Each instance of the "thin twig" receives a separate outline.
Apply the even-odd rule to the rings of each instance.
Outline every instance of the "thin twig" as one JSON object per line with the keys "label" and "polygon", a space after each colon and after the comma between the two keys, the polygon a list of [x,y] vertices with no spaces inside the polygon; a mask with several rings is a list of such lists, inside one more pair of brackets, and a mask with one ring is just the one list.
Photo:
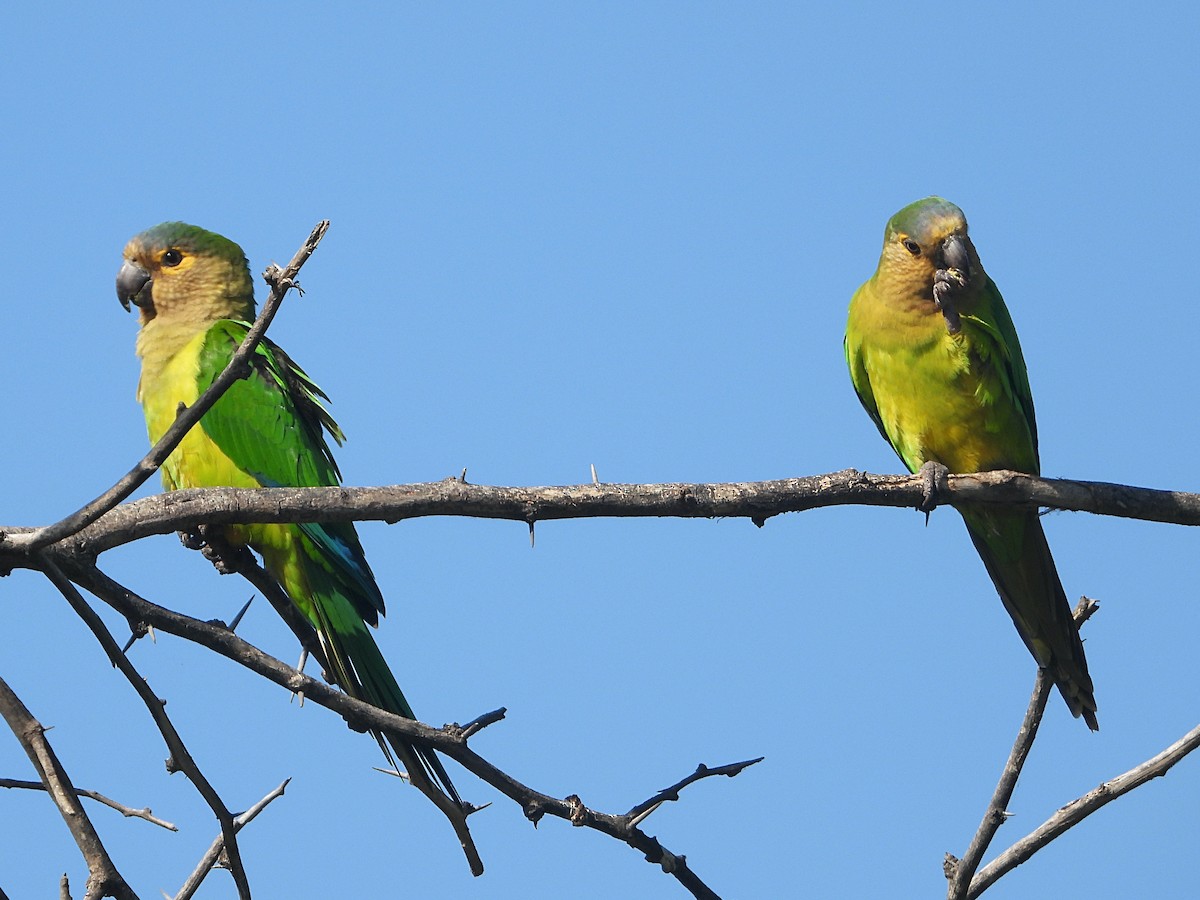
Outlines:
{"label": "thin twig", "polygon": [[81,804],[78,794],[45,736],[45,730],[4,680],[0,677],[0,714],[25,750],[50,796],[54,801],[85,859],[89,872],[85,900],[104,897],[115,897],[119,900],[136,900],[136,895],[116,868]]}
{"label": "thin twig", "polygon": [[1177,741],[1153,757],[1122,774],[1101,784],[1090,792],[1061,808],[1037,829],[1015,843],[977,873],[967,897],[971,900],[977,897],[999,878],[1030,858],[1034,853],[1105,805],[1153,779],[1164,775],[1179,761],[1200,747],[1200,724]]}
{"label": "thin twig", "polygon": [[153,692],[146,681],[123,653],[103,622],[87,603],[74,585],[47,555],[42,554],[43,571],[93,633],[113,665],[125,676],[148,710],[170,752],[170,763],[187,777],[218,819],[226,839],[231,874],[237,887],[241,900],[250,900],[250,891],[236,839],[232,815],[214,788],[201,771],[166,712],[164,703]]}
{"label": "thin twig", "polygon": [[958,860],[947,854],[945,865],[949,881],[947,900],[961,900],[966,896],[974,874],[996,832],[1008,817],[1008,805],[1039,728],[1050,694],[1053,683],[1047,671],[1039,668],[1029,704],[1009,757],[980,825],[963,857]]}
{"label": "thin twig", "polygon": [[272,264],[263,275],[271,286],[271,291],[261,311],[243,341],[222,372],[192,406],[182,411],[156,444],[131,470],[104,493],[60,521],[26,535],[12,535],[13,540],[28,554],[76,533],[124,500],[158,469],[187,433],[217,401],[234,382],[246,374],[249,359],[261,341],[287,291],[295,286],[295,276],[316,248],[330,225],[327,219],[317,225],[286,267],[282,269]]}
{"label": "thin twig", "polygon": [[[139,810],[124,805],[98,792],[75,787],[75,791],[79,796],[88,798],[107,806],[119,812],[124,816],[139,818],[176,833],[179,829],[174,824],[154,816],[148,807]],[[46,785],[40,782],[6,778],[0,778],[0,788],[32,790],[47,791]]]}
{"label": "thin twig", "polygon": [[705,778],[717,776],[735,777],[745,769],[762,761],[766,757],[759,757],[754,759],[711,768],[701,763],[694,772],[667,788],[660,791],[654,796],[632,808],[626,815],[634,826],[638,824],[666,801],[679,801],[680,792],[686,787]]}
{"label": "thin twig", "polygon": [[[225,846],[223,833],[218,835],[173,900],[189,900],[196,892],[209,872],[218,864]],[[239,831],[250,822],[274,800],[283,795],[291,779],[288,778],[256,803],[244,812],[234,817],[234,831]]]}
{"label": "thin twig", "polygon": [[[958,859],[947,853],[943,864],[948,880],[948,900],[963,900],[974,892],[973,877],[987,849],[1000,827],[1009,818],[1008,806],[1026,761],[1036,738],[1054,682],[1045,669],[1039,668],[1027,710],[1000,778],[978,829],[962,858]],[[1076,627],[1080,628],[1100,608],[1094,600],[1083,596],[1072,613]]]}
{"label": "thin twig", "polygon": [[464,740],[469,738],[490,725],[503,720],[508,711],[504,706],[497,709],[481,715],[472,720],[462,727],[462,736]]}

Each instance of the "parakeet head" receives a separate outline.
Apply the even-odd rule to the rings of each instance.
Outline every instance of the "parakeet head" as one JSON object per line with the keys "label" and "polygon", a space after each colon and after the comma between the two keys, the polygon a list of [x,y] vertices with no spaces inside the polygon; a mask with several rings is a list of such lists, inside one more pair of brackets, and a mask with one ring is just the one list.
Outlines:
{"label": "parakeet head", "polygon": [[912,203],[893,215],[887,224],[879,267],[880,272],[886,272],[889,279],[910,284],[916,292],[931,297],[935,276],[939,271],[955,273],[955,282],[961,277],[960,289],[975,281],[984,282],[978,257],[968,235],[968,227],[964,214],[956,205],[935,195]]}
{"label": "parakeet head", "polygon": [[167,222],[147,230],[131,239],[124,249],[124,263],[116,278],[117,294],[127,311],[131,303],[139,307],[139,319],[142,326],[156,318],[206,322],[229,318],[251,321],[254,317],[253,287],[246,258],[239,246],[221,235],[181,222]]}

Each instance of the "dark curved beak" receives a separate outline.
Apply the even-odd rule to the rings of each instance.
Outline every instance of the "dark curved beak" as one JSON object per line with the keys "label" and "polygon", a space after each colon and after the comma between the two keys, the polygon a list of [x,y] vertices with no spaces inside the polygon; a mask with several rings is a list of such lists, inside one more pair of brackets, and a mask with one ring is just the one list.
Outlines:
{"label": "dark curved beak", "polygon": [[116,277],[116,289],[119,300],[126,311],[130,311],[132,303],[140,308],[150,304],[150,291],[151,277],[149,272],[137,264],[127,260],[123,264]]}
{"label": "dark curved beak", "polygon": [[946,238],[942,245],[942,257],[945,270],[956,270],[962,277],[964,284],[971,279],[971,265],[968,241],[964,235],[953,234]]}

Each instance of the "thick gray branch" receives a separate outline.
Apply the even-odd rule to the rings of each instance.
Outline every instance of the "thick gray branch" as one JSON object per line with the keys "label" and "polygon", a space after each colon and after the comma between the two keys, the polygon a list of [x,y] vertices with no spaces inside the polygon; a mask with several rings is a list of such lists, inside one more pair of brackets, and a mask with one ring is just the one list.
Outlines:
{"label": "thick gray branch", "polygon": [[[602,517],[746,517],[759,524],[778,514],[844,505],[915,507],[923,500],[921,476],[874,475],[849,469],[829,474],[760,482],[701,484],[591,484],[543,487],[500,487],[468,484],[455,477],[432,483],[370,487],[351,487],[183,490],[146,498],[117,507],[74,537],[75,548],[91,555],[144,537],[204,524],[380,520],[390,522],[428,516],[456,516],[513,520],[527,523],[556,519]],[[1043,507],[1186,525],[1200,525],[1200,495],[1106,483],[1038,478],[1010,471],[950,476],[941,496],[947,504],[990,503]],[[24,565],[27,528],[8,528],[0,548],[0,568]]]}

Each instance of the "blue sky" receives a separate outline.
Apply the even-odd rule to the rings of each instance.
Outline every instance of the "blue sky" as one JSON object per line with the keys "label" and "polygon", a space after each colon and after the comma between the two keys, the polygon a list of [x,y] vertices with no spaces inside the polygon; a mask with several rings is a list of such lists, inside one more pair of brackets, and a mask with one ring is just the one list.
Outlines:
{"label": "blue sky", "polygon": [[[873,271],[886,218],[909,201],[937,192],[965,209],[983,262],[1006,296],[1030,367],[1045,474],[1195,491],[1195,306],[1189,272],[1198,241],[1196,7],[1090,4],[1085,12],[1018,3],[921,8],[891,4],[478,4],[336,8],[321,3],[87,6],[49,3],[0,13],[0,165],[10,290],[0,409],[8,428],[0,493],[4,524],[46,524],[106,487],[145,450],[130,318],[111,287],[125,240],[161,220],[185,219],[238,240],[255,269],[288,257],[320,217],[334,224],[271,332],[326,390],[350,439],[338,458],[351,485],[426,481],[467,470],[477,483],[536,485],[603,481],[733,481],[901,467],[856,403],[840,346],[849,295]],[[844,507],[777,518],[761,530],[744,521],[617,520],[543,523],[532,551],[522,524],[436,518],[360,529],[391,611],[377,637],[420,716],[436,725],[507,705],[510,717],[472,740],[477,751],[536,788],[619,813],[703,763],[767,756],[743,776],[700,783],[646,825],[723,896],[941,896],[943,853],[965,850],[1018,726],[1035,670],[954,513]],[[216,787],[240,809],[291,775],[289,793],[243,834],[252,885],[260,896],[592,897],[681,897],[683,890],[623,845],[553,820],[531,828],[514,805],[458,769],[463,796],[494,805],[471,821],[489,872],[472,881],[445,821],[420,795],[373,772],[378,748],[330,715],[174,638],[132,651]],[[998,841],[1007,846],[1066,802],[1172,743],[1200,717],[1195,537],[1182,528],[1061,513],[1044,520],[1068,594],[1102,601],[1085,634],[1103,730],[1092,736],[1055,697]],[[141,705],[47,583],[19,572],[0,584],[0,672],[41,720],[76,782],[177,822],[177,836],[98,808],[91,812],[118,865],[145,897],[176,889],[217,830],[191,786],[162,769],[165,752]],[[1107,808],[995,886],[988,897],[1190,897],[1200,771],[1190,758],[1162,779]],[[231,616],[252,591],[164,536],[103,556],[104,569],[146,596],[202,618]],[[0,886],[13,897],[49,896],[64,869],[80,894],[85,872],[59,816],[43,797],[1,793]],[[297,656],[291,635],[260,602],[240,631],[283,660]],[[0,777],[31,777],[17,742],[0,739]],[[230,881],[218,872],[201,896],[230,897]]]}

